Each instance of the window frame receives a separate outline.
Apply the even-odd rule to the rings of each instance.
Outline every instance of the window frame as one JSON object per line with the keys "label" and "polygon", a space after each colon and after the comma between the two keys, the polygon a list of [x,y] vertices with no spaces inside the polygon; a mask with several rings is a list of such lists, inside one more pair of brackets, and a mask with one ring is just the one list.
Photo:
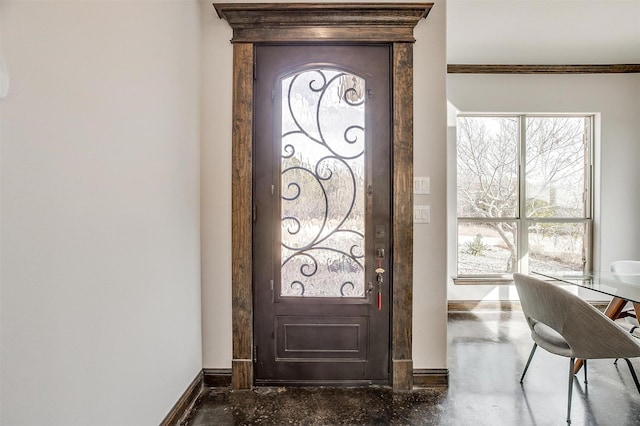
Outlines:
{"label": "window frame", "polygon": [[[582,264],[583,272],[592,270],[594,251],[594,182],[595,145],[594,136],[595,114],[587,113],[574,113],[570,114],[556,113],[459,113],[456,118],[464,117],[511,118],[517,119],[518,131],[517,149],[516,153],[518,185],[516,217],[472,217],[458,216],[458,127],[456,123],[456,146],[455,150],[456,166],[455,206],[456,212],[455,243],[455,274],[453,278],[455,284],[485,284],[489,281],[498,283],[503,282],[508,283],[512,281],[512,273],[459,274],[459,231],[461,223],[515,222],[517,227],[516,239],[517,265],[514,272],[529,273],[529,227],[537,223],[570,224],[585,224],[585,236],[586,242],[583,247]],[[585,166],[584,217],[559,217],[545,218],[527,217],[526,212],[526,200],[527,196],[526,187],[526,148],[527,144],[526,129],[527,118],[567,118],[574,117],[588,119],[588,136],[587,152],[585,156]]]}

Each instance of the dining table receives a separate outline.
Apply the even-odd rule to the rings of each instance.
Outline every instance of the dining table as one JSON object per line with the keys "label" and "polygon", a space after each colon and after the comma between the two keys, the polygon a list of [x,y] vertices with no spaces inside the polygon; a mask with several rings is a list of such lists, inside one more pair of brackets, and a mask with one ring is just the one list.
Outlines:
{"label": "dining table", "polygon": [[[567,284],[594,291],[612,297],[604,312],[605,315],[613,320],[620,318],[628,302],[632,303],[636,318],[640,318],[640,274],[616,274],[609,271],[578,272],[564,271],[531,271],[533,274],[541,276],[547,279],[557,281],[563,284]],[[576,360],[574,368],[574,372],[579,371],[583,364],[582,360]]]}

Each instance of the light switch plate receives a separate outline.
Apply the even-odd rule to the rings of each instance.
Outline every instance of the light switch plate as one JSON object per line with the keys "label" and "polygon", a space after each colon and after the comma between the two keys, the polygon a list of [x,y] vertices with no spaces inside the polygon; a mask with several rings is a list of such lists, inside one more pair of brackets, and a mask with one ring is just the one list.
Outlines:
{"label": "light switch plate", "polygon": [[430,194],[430,177],[414,177],[414,194],[419,194],[421,195]]}
{"label": "light switch plate", "polygon": [[426,224],[430,223],[430,205],[414,205],[414,223],[419,224]]}

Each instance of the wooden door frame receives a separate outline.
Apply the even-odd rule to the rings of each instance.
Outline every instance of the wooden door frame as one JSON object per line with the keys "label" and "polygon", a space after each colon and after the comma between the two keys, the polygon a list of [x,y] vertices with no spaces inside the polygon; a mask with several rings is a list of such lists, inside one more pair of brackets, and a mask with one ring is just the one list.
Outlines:
{"label": "wooden door frame", "polygon": [[393,281],[391,312],[391,382],[394,390],[411,390],[413,385],[412,337],[413,260],[413,42],[413,27],[430,12],[433,3],[286,3],[264,4],[242,3],[216,3],[214,6],[220,18],[226,20],[233,30],[233,89],[232,162],[232,383],[232,389],[251,389],[254,383],[252,261],[252,199],[253,101],[254,43],[326,43],[330,42],[387,43],[391,46],[392,104],[392,163]]}

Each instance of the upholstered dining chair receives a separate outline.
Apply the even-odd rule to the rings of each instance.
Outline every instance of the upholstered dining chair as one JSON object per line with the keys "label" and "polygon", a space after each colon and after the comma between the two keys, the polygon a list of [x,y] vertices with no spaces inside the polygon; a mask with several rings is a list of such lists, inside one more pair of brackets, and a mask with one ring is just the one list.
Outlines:
{"label": "upholstered dining chair", "polygon": [[640,384],[629,358],[640,357],[640,342],[594,307],[576,295],[557,285],[534,277],[516,273],[514,279],[524,315],[530,328],[534,344],[520,380],[522,384],[537,347],[539,346],[551,353],[570,358],[568,391],[567,424],[571,424],[571,405],[575,358],[584,359],[585,383],[587,378],[586,369],[588,359],[625,358],[635,383],[640,392]]}
{"label": "upholstered dining chair", "polygon": [[640,275],[640,261],[632,260],[620,260],[614,262],[610,265],[610,269],[612,273],[616,274],[625,275]]}

